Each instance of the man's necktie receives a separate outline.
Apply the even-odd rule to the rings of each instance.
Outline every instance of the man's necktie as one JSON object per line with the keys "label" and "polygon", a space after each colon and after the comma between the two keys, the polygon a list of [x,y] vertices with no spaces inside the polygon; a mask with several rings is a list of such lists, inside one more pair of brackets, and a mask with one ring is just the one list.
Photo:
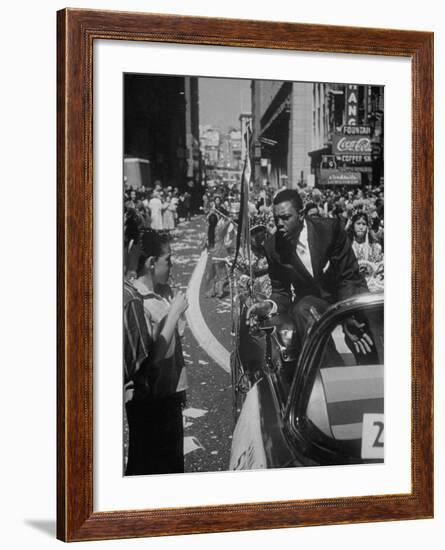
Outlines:
{"label": "man's necktie", "polygon": [[308,246],[307,246],[299,241],[297,242],[296,251],[298,256],[309,273],[313,276],[313,272],[310,254]]}

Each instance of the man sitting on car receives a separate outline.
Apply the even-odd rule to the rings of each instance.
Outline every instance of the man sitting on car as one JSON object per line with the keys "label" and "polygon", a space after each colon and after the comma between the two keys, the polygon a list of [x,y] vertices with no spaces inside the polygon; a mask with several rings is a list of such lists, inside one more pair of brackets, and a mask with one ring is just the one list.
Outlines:
{"label": "man sitting on car", "polygon": [[[368,291],[366,281],[359,271],[358,264],[345,230],[337,219],[305,217],[301,198],[297,190],[285,189],[277,194],[273,201],[273,213],[277,231],[266,240],[264,247],[268,263],[272,292],[270,299],[256,302],[248,309],[247,318],[255,315],[260,319],[265,319],[277,313],[290,315],[295,325],[301,347],[309,324],[313,319],[314,310],[319,314],[323,313],[331,304]],[[344,323],[345,340],[355,354],[369,354],[373,345],[372,340],[366,332],[364,323],[352,317]]]}

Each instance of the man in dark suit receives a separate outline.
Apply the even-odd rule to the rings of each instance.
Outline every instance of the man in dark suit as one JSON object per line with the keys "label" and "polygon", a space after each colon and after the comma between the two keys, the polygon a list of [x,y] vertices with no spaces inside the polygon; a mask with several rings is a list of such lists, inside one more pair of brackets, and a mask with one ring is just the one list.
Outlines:
{"label": "man in dark suit", "polygon": [[[333,303],[368,291],[365,279],[360,274],[357,261],[345,231],[338,220],[309,217],[305,218],[302,201],[298,191],[287,189],[278,193],[273,201],[273,209],[276,231],[265,243],[264,247],[269,267],[269,274],[272,285],[272,294],[269,300],[254,303],[248,310],[247,316],[255,315],[263,319],[272,316],[277,313],[290,315],[295,323],[300,342],[302,342],[315,311],[320,315]],[[349,318],[343,326],[348,343],[357,354],[368,354],[373,346],[372,340],[366,332],[365,325],[355,318]]]}

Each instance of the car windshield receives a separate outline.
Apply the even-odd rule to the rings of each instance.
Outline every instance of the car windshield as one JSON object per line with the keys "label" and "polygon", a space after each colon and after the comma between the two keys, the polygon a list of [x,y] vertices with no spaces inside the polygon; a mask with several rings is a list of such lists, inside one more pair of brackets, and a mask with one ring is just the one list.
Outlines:
{"label": "car windshield", "polygon": [[323,342],[312,359],[310,368],[313,375],[306,410],[306,416],[309,421],[312,440],[316,431],[320,431],[319,440],[333,447],[340,443],[350,453],[358,458],[379,458],[365,455],[363,449],[363,439],[369,423],[369,419],[380,422],[384,407],[383,326],[383,307],[374,307],[345,314],[337,319],[322,336]]}

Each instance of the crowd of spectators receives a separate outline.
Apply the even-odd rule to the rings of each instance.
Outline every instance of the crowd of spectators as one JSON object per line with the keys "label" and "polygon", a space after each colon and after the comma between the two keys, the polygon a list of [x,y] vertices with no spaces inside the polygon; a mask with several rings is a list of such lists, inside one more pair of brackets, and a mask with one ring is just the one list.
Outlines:
{"label": "crowd of spectators", "polygon": [[317,188],[307,189],[302,189],[300,193],[303,199],[305,206],[305,214],[308,216],[318,216],[339,219],[347,231],[352,231],[352,227],[354,218],[357,214],[361,214],[366,221],[370,234],[374,240],[380,244],[383,250],[384,242],[383,236],[384,230],[384,193],[383,186],[373,186],[369,185],[363,188],[349,189],[344,187],[339,189],[329,189],[321,190]]}
{"label": "crowd of spectators", "polygon": [[[303,201],[305,217],[337,218],[347,231],[357,258],[363,269],[372,275],[379,263],[383,264],[384,238],[384,186],[368,185],[361,187],[310,188],[306,186],[298,188]],[[124,241],[125,249],[128,253],[137,243],[140,236],[147,228],[173,235],[180,220],[190,220],[192,213],[191,196],[188,191],[180,193],[178,188],[169,186],[163,188],[160,181],[156,181],[153,188],[144,188],[134,189],[124,185]],[[240,187],[233,182],[217,181],[206,187],[202,197],[202,205],[200,210],[206,217],[208,226],[207,235],[207,245],[210,250],[215,246],[215,235],[218,221],[237,221],[240,204]],[[261,225],[269,232],[273,232],[275,228],[272,210],[272,200],[278,191],[267,183],[260,185],[250,184],[248,208],[251,228]]]}
{"label": "crowd of spectators", "polygon": [[[378,186],[369,185],[362,188],[339,187],[326,189],[302,187],[298,189],[303,200],[305,215],[339,219],[347,231],[351,231],[353,216],[359,213],[364,214],[369,228],[369,236],[384,249],[384,185]],[[203,197],[203,212],[208,215],[215,207],[215,200],[219,210],[234,217],[239,210],[240,192],[232,186],[220,182],[219,184],[207,189]],[[249,211],[252,226],[262,222],[273,230],[272,201],[277,190],[272,188],[267,184],[260,186],[251,185],[249,201]]]}
{"label": "crowd of spectators", "polygon": [[180,193],[177,187],[168,186],[164,188],[160,181],[155,181],[153,188],[140,187],[135,189],[124,183],[124,233],[127,247],[133,241],[137,240],[138,236],[146,229],[173,233],[180,219],[189,220],[191,215],[191,194],[187,191]]}
{"label": "crowd of spectators", "polygon": [[[316,188],[302,187],[298,189],[303,201],[303,214],[308,217],[335,218],[339,220],[347,232],[354,252],[371,291],[380,291],[383,287],[384,268],[383,263],[384,239],[384,187],[369,185],[361,188],[341,187],[320,189]],[[231,228],[227,221],[231,219],[236,223],[240,205],[240,192],[233,186],[221,182],[206,190],[203,199],[203,209],[207,216],[208,226],[208,248],[217,250],[217,262],[220,257],[230,255],[229,247],[233,248],[233,240],[224,236],[220,239],[216,238],[218,227]],[[272,201],[277,192],[285,188],[277,190],[267,184],[260,186],[251,185],[248,204],[251,229],[263,227],[270,233],[275,231],[272,208]],[[215,247],[215,241],[231,242],[225,254],[221,249],[221,244]],[[215,292],[217,296],[222,292]]]}

